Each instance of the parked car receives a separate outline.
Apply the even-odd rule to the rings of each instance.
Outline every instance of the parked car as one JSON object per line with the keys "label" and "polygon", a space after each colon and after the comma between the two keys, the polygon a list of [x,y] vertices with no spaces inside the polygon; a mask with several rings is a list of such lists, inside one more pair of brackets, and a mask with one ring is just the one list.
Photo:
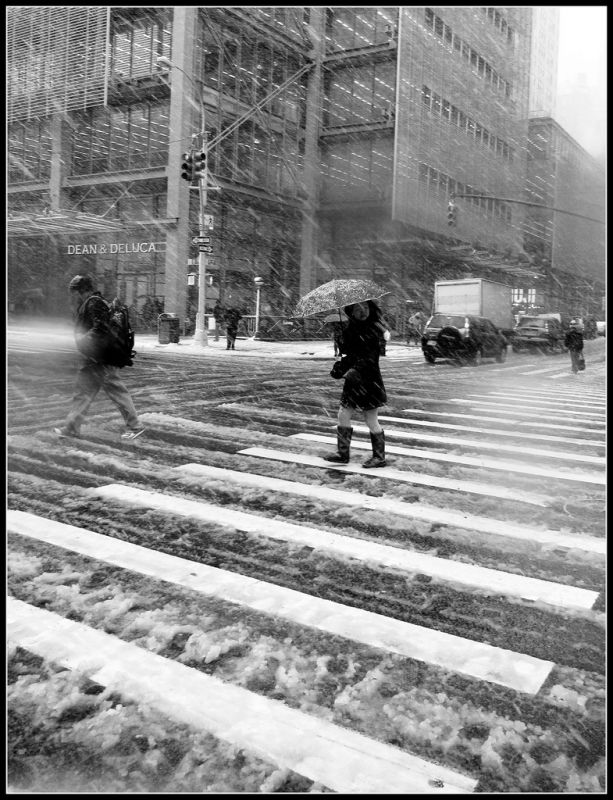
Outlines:
{"label": "parked car", "polygon": [[550,353],[561,352],[565,351],[564,340],[565,331],[561,322],[556,316],[541,315],[537,316],[524,316],[520,318],[515,330],[512,342],[512,348],[514,352],[530,350],[538,350]]}
{"label": "parked car", "polygon": [[500,363],[506,361],[508,344],[505,337],[491,321],[484,317],[468,315],[451,315],[435,313],[427,322],[421,341],[424,358],[429,363],[434,363],[437,358],[447,358],[474,365],[479,365],[483,358],[493,358]]}

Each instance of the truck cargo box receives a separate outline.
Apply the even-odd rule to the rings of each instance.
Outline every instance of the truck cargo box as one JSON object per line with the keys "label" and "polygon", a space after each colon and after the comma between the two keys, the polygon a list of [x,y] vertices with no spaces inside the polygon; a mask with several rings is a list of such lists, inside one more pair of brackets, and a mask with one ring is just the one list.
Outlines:
{"label": "truck cargo box", "polygon": [[504,284],[481,278],[469,278],[463,279],[440,281],[435,282],[434,305],[434,313],[440,313],[456,315],[463,314],[486,317],[504,331],[512,332],[515,322],[512,312],[512,287]]}

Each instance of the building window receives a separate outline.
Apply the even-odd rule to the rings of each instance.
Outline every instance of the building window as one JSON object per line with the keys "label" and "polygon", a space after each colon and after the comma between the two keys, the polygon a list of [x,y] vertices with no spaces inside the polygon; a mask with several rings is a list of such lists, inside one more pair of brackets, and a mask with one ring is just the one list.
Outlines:
{"label": "building window", "polygon": [[14,183],[49,180],[51,170],[51,156],[52,146],[50,130],[50,119],[30,120],[24,123],[20,122],[12,123],[8,129],[8,184]]}

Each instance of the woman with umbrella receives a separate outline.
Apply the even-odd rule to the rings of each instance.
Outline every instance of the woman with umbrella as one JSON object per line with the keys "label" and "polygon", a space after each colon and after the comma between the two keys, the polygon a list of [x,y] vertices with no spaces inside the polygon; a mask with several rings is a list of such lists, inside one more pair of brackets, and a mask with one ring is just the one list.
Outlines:
{"label": "woman with umbrella", "polygon": [[342,335],[341,348],[342,358],[336,371],[344,380],[338,414],[337,439],[337,453],[324,457],[326,461],[337,463],[348,463],[350,446],[353,430],[351,423],[353,413],[358,409],[362,411],[369,430],[373,453],[362,465],[367,468],[386,466],[384,433],[378,421],[378,409],[388,401],[379,366],[379,356],[385,352],[386,330],[380,310],[372,300],[344,306],[349,322]]}
{"label": "woman with umbrella", "polygon": [[327,308],[344,306],[344,311],[349,320],[343,332],[340,347],[344,357],[334,365],[331,375],[336,378],[345,378],[338,413],[337,440],[337,452],[325,457],[326,461],[345,464],[349,462],[350,445],[353,431],[351,424],[352,416],[357,409],[362,411],[370,433],[373,455],[362,464],[367,468],[382,467],[386,466],[384,433],[378,421],[378,409],[388,401],[379,366],[380,355],[385,353],[385,343],[390,336],[380,310],[372,299],[386,293],[370,281],[352,280],[335,280],[321,286],[304,296],[299,302],[297,308],[302,315],[317,313],[328,302]]}

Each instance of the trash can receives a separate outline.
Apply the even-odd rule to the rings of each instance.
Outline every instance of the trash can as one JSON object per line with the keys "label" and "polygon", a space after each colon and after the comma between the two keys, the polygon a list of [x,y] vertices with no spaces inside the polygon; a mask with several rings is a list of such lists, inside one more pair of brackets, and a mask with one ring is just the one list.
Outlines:
{"label": "trash can", "polygon": [[163,313],[158,316],[158,340],[160,344],[177,343],[179,342],[180,334],[180,321],[178,315],[173,313]]}

